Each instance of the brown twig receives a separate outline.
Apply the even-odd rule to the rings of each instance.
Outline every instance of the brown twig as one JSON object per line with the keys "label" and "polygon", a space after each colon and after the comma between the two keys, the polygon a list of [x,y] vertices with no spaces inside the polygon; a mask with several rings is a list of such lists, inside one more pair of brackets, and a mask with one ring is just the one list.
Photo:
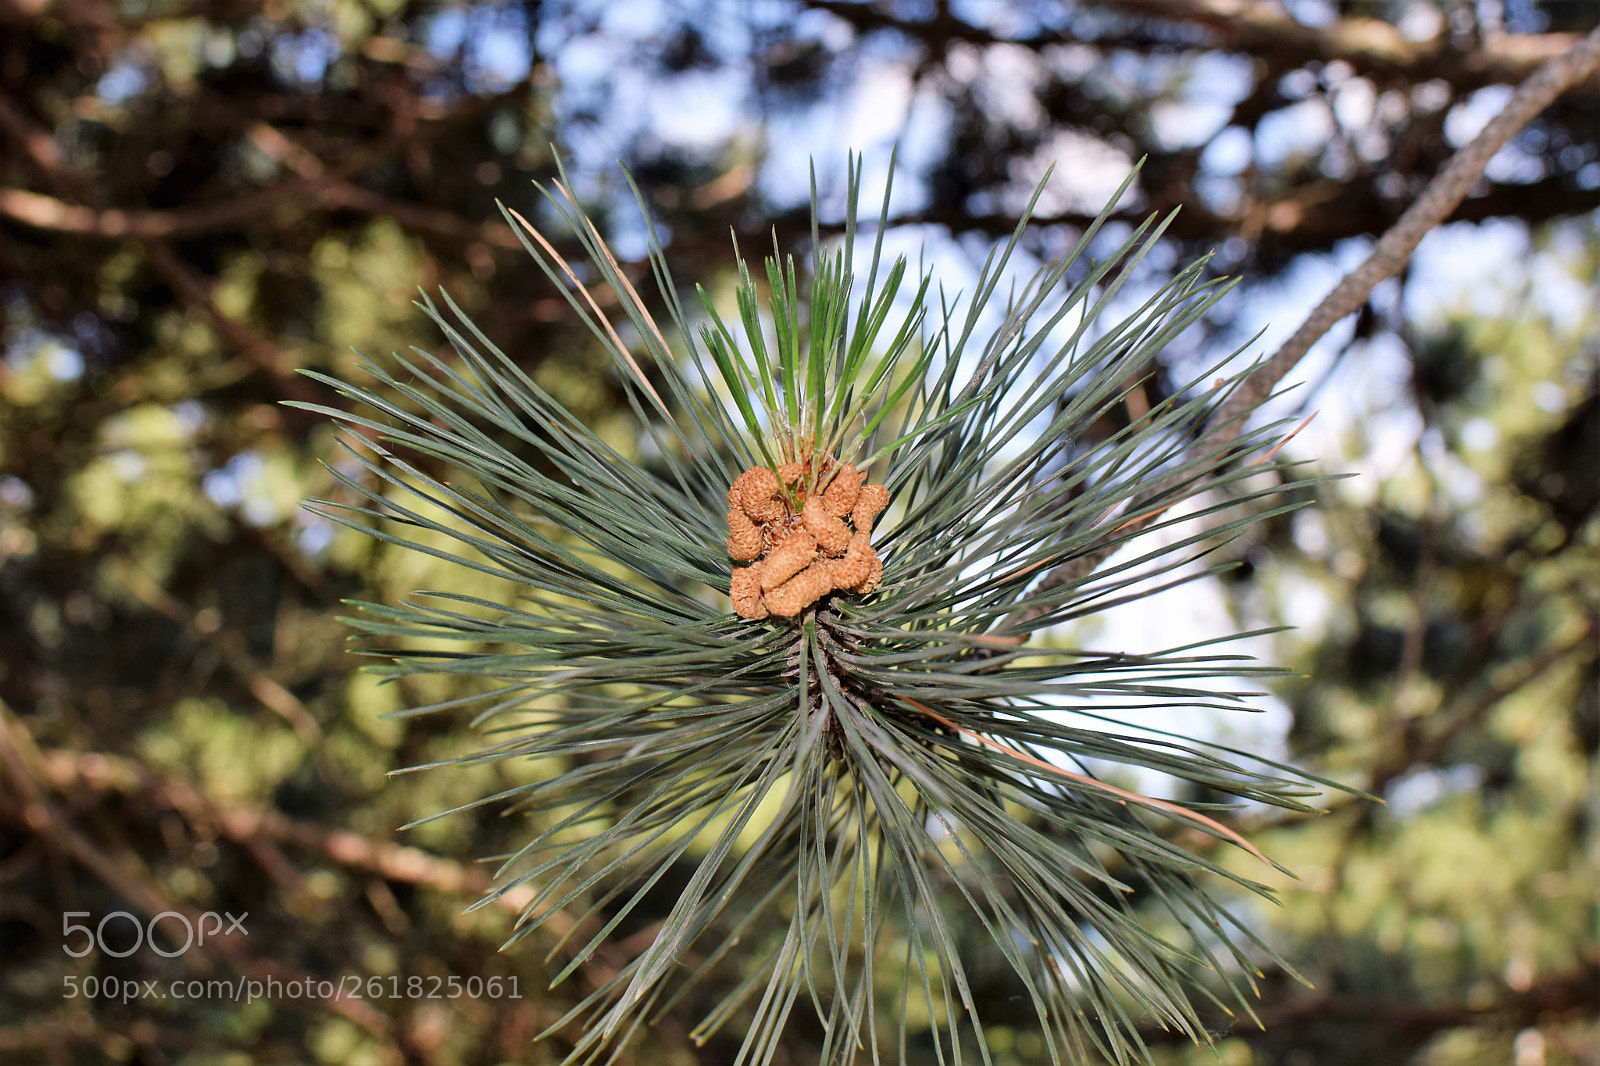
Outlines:
{"label": "brown twig", "polygon": [[[1123,0],[1117,5],[1139,16],[1203,26],[1211,33],[1213,47],[1269,55],[1292,64],[1344,61],[1360,73],[1401,78],[1414,82],[1441,79],[1461,89],[1520,82],[1531,75],[1540,63],[1565,55],[1580,42],[1578,34],[1562,32],[1495,36],[1469,51],[1456,50],[1443,34],[1422,42],[1409,39],[1396,26],[1375,18],[1346,16],[1319,27],[1299,22],[1279,5],[1247,0]],[[1599,80],[1584,86],[1590,91],[1600,92]]]}
{"label": "brown twig", "polygon": [[[1448,751],[1450,745],[1506,700],[1545,675],[1573,653],[1592,645],[1600,631],[1600,621],[1592,620],[1568,641],[1546,648],[1537,655],[1520,663],[1509,678],[1469,696],[1464,695],[1428,717],[1443,724],[1427,736],[1409,743],[1391,759],[1374,769],[1364,789],[1367,795],[1381,796],[1391,783],[1416,768],[1436,762]],[[1313,813],[1298,812],[1286,816],[1252,822],[1250,832],[1257,833],[1299,823],[1309,818],[1319,818],[1340,810],[1362,797],[1361,793],[1342,792],[1331,795],[1330,802]]]}
{"label": "brown twig", "polygon": [[269,377],[285,398],[308,402],[324,402],[326,395],[292,372],[277,345],[246,322],[228,314],[219,307],[213,296],[214,282],[198,273],[165,239],[145,238],[139,242],[149,266],[168,284],[191,313],[207,320],[227,344],[238,350],[246,364]]}
{"label": "brown twig", "polygon": [[[79,204],[25,189],[0,188],[0,215],[36,229],[107,239],[147,238],[183,239],[231,229],[282,214],[301,215],[318,207],[348,206],[362,211],[381,207],[388,214],[395,205],[351,184],[359,175],[400,149],[424,147],[437,133],[490,112],[526,90],[535,74],[532,70],[527,77],[501,93],[481,97],[437,117],[419,129],[412,121],[399,122],[390,132],[353,151],[337,164],[326,164],[274,128],[260,122],[249,128],[251,142],[282,161],[296,176],[253,193],[219,202],[169,209],[124,209],[96,204],[92,199]],[[451,230],[448,236],[469,236],[503,245],[511,230],[496,223],[479,228],[467,223],[465,232],[454,217],[430,208],[414,208],[427,228]],[[7,117],[0,113],[0,129]]]}
{"label": "brown twig", "polygon": [[1400,271],[1422,238],[1451,215],[1480,177],[1491,158],[1525,125],[1563,93],[1600,68],[1600,29],[1596,29],[1566,53],[1544,63],[1517,88],[1503,110],[1467,145],[1457,152],[1398,221],[1381,237],[1365,261],[1340,281],[1282,346],[1235,390],[1214,414],[1209,424],[1212,431],[1237,436],[1245,422],[1241,416],[1265,400],[1290,370],[1334,324],[1360,308],[1378,283]]}
{"label": "brown twig", "polygon": [[194,611],[147,574],[133,566],[123,566],[118,573],[124,588],[145,604],[184,628],[192,637],[208,641],[227,668],[258,702],[284,720],[294,732],[324,780],[348,792],[347,776],[328,753],[323,730],[311,711],[281,683],[256,664],[241,634],[232,629],[208,630],[199,625]]}
{"label": "brown twig", "polygon": [[[1341,281],[1271,358],[1246,377],[1213,413],[1201,438],[1207,448],[1224,448],[1242,434],[1250,411],[1264,401],[1293,367],[1335,323],[1360,308],[1376,285],[1404,267],[1421,238],[1451,215],[1483,172],[1490,159],[1515,133],[1565,91],[1600,68],[1600,29],[1595,30],[1565,54],[1546,62],[1517,88],[1503,110],[1467,145],[1457,152],[1399,220],[1381,237],[1367,260]],[[1123,543],[1119,542],[1067,561],[1045,575],[1030,596],[1084,580]],[[1031,608],[1004,620],[1000,630],[1023,628],[1043,614]]]}
{"label": "brown twig", "polygon": [[[1524,990],[1484,1003],[1464,1002],[1420,1003],[1361,998],[1315,991],[1261,1012],[1259,1030],[1301,1030],[1317,1022],[1355,1023],[1405,1031],[1415,1036],[1452,1028],[1497,1022],[1520,1026],[1532,1025],[1545,1016],[1578,1015],[1591,1012],[1600,992],[1600,960],[1590,955],[1569,971],[1549,976]],[[1235,1034],[1257,1031],[1255,1022],[1242,1017],[1230,1028]],[[1148,1039],[1166,1040],[1174,1037],[1157,1031],[1147,1034]]]}
{"label": "brown twig", "polygon": [[[1565,52],[1577,42],[1578,34],[1559,32],[1497,36],[1468,51],[1456,50],[1443,37],[1413,42],[1391,24],[1375,18],[1345,16],[1321,27],[1298,22],[1279,5],[1255,0],[1114,0],[1114,5],[1143,20],[1184,23],[1204,28],[1209,38],[1192,47],[1246,52],[1294,67],[1311,62],[1345,61],[1359,73],[1401,78],[1415,83],[1439,78],[1468,91],[1488,84],[1521,82],[1541,62]],[[1040,50],[1075,39],[1055,29],[1020,36],[1002,35],[952,16],[943,4],[932,20],[898,18],[887,5],[854,3],[843,0],[806,0],[806,7],[826,11],[864,33],[890,28],[921,43],[930,53],[943,54],[956,44],[1001,45]],[[1172,48],[1170,38],[1144,37],[1148,48],[1160,43]],[[1137,38],[1124,30],[1119,43]],[[1588,87],[1600,93],[1600,80]]]}
{"label": "brown twig", "polygon": [[249,195],[221,202],[174,209],[102,209],[67,202],[44,194],[16,188],[0,189],[0,214],[34,228],[75,235],[111,239],[136,238],[187,238],[236,227],[260,219],[286,203],[305,201],[333,180],[294,178]]}
{"label": "brown twig", "polygon": [[[142,763],[124,757],[51,748],[38,755],[42,776],[56,792],[109,791],[124,794],[144,794],[158,806],[174,810],[202,835],[220,835],[241,845],[260,840],[313,852],[347,869],[373,874],[396,883],[415,885],[453,896],[476,897],[487,893],[493,881],[484,868],[464,865],[414,847],[373,840],[361,834],[289,818],[276,811],[244,805],[222,805],[188,782],[158,773]],[[494,905],[516,916],[532,898],[533,890],[522,886],[497,897]]]}
{"label": "brown twig", "polygon": [[[147,261],[192,312],[209,320],[226,341],[239,350],[249,364],[272,377],[286,398],[308,401],[323,400],[323,395],[284,366],[278,346],[248,324],[223,312],[212,297],[214,284],[192,269],[165,238],[153,235],[137,238]],[[106,212],[91,175],[70,165],[53,137],[37,126],[5,96],[0,94],[0,131],[23,148],[24,157],[59,190],[83,202],[78,210]],[[309,163],[302,157],[299,172],[308,180],[322,180],[326,170],[312,156]],[[262,138],[271,141],[270,134],[264,132]]]}
{"label": "brown twig", "polygon": [[35,124],[5,95],[0,94],[0,131],[11,137],[23,150],[24,157],[43,175],[81,197],[89,193],[93,188],[85,176],[69,165],[57,140]]}

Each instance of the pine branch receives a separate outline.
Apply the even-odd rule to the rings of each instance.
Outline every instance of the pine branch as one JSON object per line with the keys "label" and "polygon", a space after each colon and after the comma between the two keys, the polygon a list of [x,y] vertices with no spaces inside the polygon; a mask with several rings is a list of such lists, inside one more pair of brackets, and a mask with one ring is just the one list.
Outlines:
{"label": "pine branch", "polygon": [[[1289,511],[1278,485],[1242,487],[1258,468],[1232,469],[1235,446],[1190,448],[1223,359],[1105,441],[1079,449],[1084,429],[1122,402],[1143,368],[1228,291],[1193,263],[1114,323],[1106,316],[1172,218],[1151,218],[1067,283],[1112,210],[1097,216],[1066,260],[1012,280],[1026,216],[954,306],[904,260],[884,261],[887,190],[867,270],[856,271],[861,162],[852,158],[843,238],[815,244],[808,271],[775,248],[762,290],[738,258],[732,317],[701,287],[704,318],[689,320],[658,244],[649,253],[672,329],[660,326],[563,181],[546,195],[587,256],[588,277],[522,216],[508,213],[520,240],[606,352],[643,439],[637,455],[621,453],[558,403],[445,299],[422,306],[455,347],[454,361],[423,352],[365,365],[375,384],[364,389],[312,372],[356,408],[307,405],[352,429],[344,502],[315,504],[326,517],[516,591],[499,602],[464,589],[418,592],[407,604],[361,604],[353,623],[382,675],[443,674],[473,687],[412,715],[470,708],[497,742],[454,763],[535,757],[569,769],[430,818],[499,803],[538,818],[532,839],[506,857],[487,903],[525,893],[517,940],[571,908],[588,934],[555,981],[574,973],[676,865],[693,869],[646,950],[607,976],[552,1030],[581,1025],[572,1062],[604,1058],[685,993],[677,971],[690,951],[716,961],[746,941],[748,975],[703,1021],[701,1035],[746,1018],[741,1062],[770,1063],[792,1011],[808,1002],[827,1032],[825,1061],[841,1066],[878,1039],[883,951],[906,948],[898,1015],[920,985],[935,1058],[985,1038],[962,929],[975,921],[1024,986],[1053,1054],[1137,1055],[1138,1014],[1204,1039],[1187,990],[1192,968],[1250,971],[1243,949],[1217,931],[1236,923],[1207,895],[1202,874],[1259,895],[1268,889],[1149,825],[1170,821],[1268,859],[1212,812],[1104,782],[1092,766],[1139,766],[1238,800],[1303,811],[1315,788],[1305,774],[1200,741],[1119,727],[1103,715],[1158,706],[1237,708],[1249,694],[1216,683],[1271,673],[1224,649],[1228,636],[1138,656],[1014,644],[1001,620],[1023,608],[1039,626],[1080,617],[1190,580],[1184,567],[1262,515]],[[1127,541],[1148,527],[1175,534],[1090,580],[1029,588],[1038,570]],[[1155,938],[1130,900],[1139,884],[1165,909],[1185,943]],[[1212,484],[1241,488],[1178,518],[1171,506]],[[1237,444],[1273,455],[1271,428],[1239,432]],[[408,456],[422,455],[465,476],[441,481]],[[1146,507],[1144,487],[1165,478],[1171,496]],[[1066,709],[1108,726],[1063,724]]]}

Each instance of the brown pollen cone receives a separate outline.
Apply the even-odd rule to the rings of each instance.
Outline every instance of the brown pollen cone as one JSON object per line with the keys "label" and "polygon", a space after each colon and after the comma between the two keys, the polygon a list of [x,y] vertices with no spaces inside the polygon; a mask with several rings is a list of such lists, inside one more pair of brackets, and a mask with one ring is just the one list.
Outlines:
{"label": "brown pollen cone", "polygon": [[881,559],[873,550],[870,557],[871,569],[866,579],[859,584],[844,590],[856,595],[864,595],[874,591],[880,582],[883,574],[883,564]]}
{"label": "brown pollen cone", "polygon": [[826,560],[817,560],[779,587],[766,591],[765,602],[772,614],[783,617],[793,617],[834,588],[830,566]]}
{"label": "brown pollen cone", "polygon": [[730,588],[730,596],[735,612],[742,617],[752,619],[766,618],[769,612],[763,600],[763,595],[760,580],[760,564],[755,566],[734,568]]}
{"label": "brown pollen cone", "polygon": [[833,583],[835,588],[846,589],[861,584],[871,573],[871,559],[876,557],[876,553],[871,547],[866,534],[856,533],[850,539],[848,549],[842,558],[835,560],[832,564]]}
{"label": "brown pollen cone", "polygon": [[825,555],[838,556],[843,554],[850,542],[851,530],[844,522],[827,512],[823,498],[813,495],[804,502],[802,516],[806,530],[814,537],[819,548]]}
{"label": "brown pollen cone", "polygon": [[865,474],[849,463],[843,463],[822,496],[823,505],[829,514],[840,519],[849,518],[857,501]]}
{"label": "brown pollen cone", "polygon": [[746,514],[738,508],[731,508],[727,516],[730,532],[727,542],[727,553],[736,561],[747,562],[760,558],[765,548],[764,536],[760,527]]}
{"label": "brown pollen cone", "polygon": [[752,467],[741,474],[734,484],[734,489],[739,495],[739,506],[755,523],[762,523],[773,521],[783,516],[786,509],[776,477],[766,467]]}
{"label": "brown pollen cone", "polygon": [[[817,464],[818,484],[832,477],[825,490],[807,495],[801,483],[813,466],[798,462],[784,463],[776,473],[765,467],[753,467],[740,474],[729,490],[727,553],[733,561],[753,565],[732,567],[729,593],[735,613],[744,618],[793,617],[832,592],[862,595],[878,587],[884,565],[869,541],[874,519],[888,504],[888,490],[881,484],[862,485],[865,474],[847,462],[834,469],[834,460],[826,456]],[[794,487],[799,500],[799,514],[795,510],[785,486]]]}
{"label": "brown pollen cone", "polygon": [[775,588],[803,570],[816,558],[816,539],[804,529],[798,529],[787,537],[782,543],[767,556],[762,568],[761,582],[764,589],[769,590]]}
{"label": "brown pollen cone", "polygon": [[857,531],[870,535],[875,517],[886,508],[889,498],[888,488],[881,484],[869,484],[862,487],[852,511],[852,521]]}

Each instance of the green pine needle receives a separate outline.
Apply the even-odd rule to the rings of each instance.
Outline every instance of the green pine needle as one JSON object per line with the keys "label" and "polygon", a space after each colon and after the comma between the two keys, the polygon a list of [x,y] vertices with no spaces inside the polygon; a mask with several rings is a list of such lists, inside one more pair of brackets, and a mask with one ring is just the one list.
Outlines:
{"label": "green pine needle", "polygon": [[[1080,261],[1107,217],[1096,220],[1066,259],[1012,283],[1025,218],[985,265],[970,298],[953,301],[902,258],[883,263],[887,191],[865,275],[856,273],[861,162],[852,158],[844,239],[816,244],[806,270],[775,250],[760,284],[738,253],[733,318],[699,285],[702,319],[690,320],[658,245],[648,259],[675,330],[672,343],[562,183],[545,192],[640,340],[632,351],[555,247],[514,211],[505,213],[528,249],[610,354],[652,459],[617,451],[567,410],[445,298],[420,304],[454,347],[453,360],[420,352],[365,366],[376,382],[366,389],[312,374],[371,413],[314,407],[351,428],[345,502],[315,501],[319,514],[516,587],[515,603],[426,590],[400,606],[364,603],[351,621],[387,674],[449,674],[482,691],[404,713],[476,710],[491,745],[454,763],[528,758],[564,765],[555,775],[479,801],[527,813],[540,832],[502,862],[492,899],[525,885],[533,893],[513,941],[562,910],[579,912],[556,983],[571,977],[674,865],[694,869],[654,940],[550,1029],[579,1033],[570,1062],[604,1061],[711,974],[741,973],[694,1034],[743,1033],[738,1065],[771,1063],[793,1010],[814,1010],[826,1034],[822,1061],[990,1061],[968,965],[980,934],[1014,969],[1053,1063],[1142,1058],[1141,1026],[1160,1023],[1206,1041],[1192,996],[1208,972],[1242,1011],[1263,946],[1206,894],[1207,880],[1267,896],[1266,888],[1184,842],[1202,834],[1260,856],[1213,803],[1204,810],[1116,788],[1086,767],[1114,765],[1155,770],[1214,794],[1301,811],[1314,793],[1305,774],[1215,744],[1122,726],[1119,717],[1158,707],[1241,707],[1247,692],[1217,692],[1216,679],[1269,673],[1226,651],[1230,635],[1138,656],[1061,648],[1036,640],[1040,631],[1196,578],[1188,564],[1261,517],[1288,509],[1268,465],[1243,463],[1282,435],[1273,425],[1212,448],[1199,430],[1238,378],[1212,383],[1225,359],[1103,441],[1085,431],[1119,405],[1159,353],[1228,291],[1196,262],[1114,323],[1107,313],[1171,218],[1148,220],[1102,261]],[[724,498],[738,470],[805,461],[808,473],[789,500],[820,490],[830,459],[877,470],[893,501],[874,539],[885,573],[872,594],[830,594],[795,618],[748,621],[729,612]],[[1159,904],[1176,939],[1155,934],[1134,895]]]}

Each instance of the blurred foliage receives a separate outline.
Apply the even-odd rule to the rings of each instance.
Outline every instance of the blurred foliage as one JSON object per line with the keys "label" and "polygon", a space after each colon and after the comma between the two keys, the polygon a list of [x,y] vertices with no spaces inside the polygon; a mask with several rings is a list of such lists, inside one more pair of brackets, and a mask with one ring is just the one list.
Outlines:
{"label": "blurred foliage", "polygon": [[[1593,3],[1401,0],[1231,7],[1207,0],[1112,3],[432,4],[385,0],[231,4],[0,0],[0,960],[0,1058],[9,1063],[555,1063],[572,1036],[531,1039],[653,935],[646,915],[570,983],[545,991],[564,950],[553,927],[500,956],[515,909],[464,910],[488,882],[478,858],[506,851],[528,828],[487,808],[399,835],[394,827],[543,772],[507,763],[389,778],[387,772],[476,748],[464,723],[383,714],[452,693],[431,679],[377,687],[344,649],[341,598],[393,601],[430,584],[491,596],[500,590],[315,520],[298,501],[337,494],[331,429],[278,401],[329,398],[293,371],[355,372],[354,353],[439,345],[409,300],[440,285],[562,401],[626,445],[628,421],[599,353],[497,219],[494,197],[527,210],[556,141],[579,163],[577,191],[624,251],[640,248],[612,160],[623,158],[660,214],[677,277],[724,285],[728,227],[750,248],[804,237],[805,156],[906,133],[905,232],[947,255],[982,255],[1049,160],[1065,164],[1025,247],[1043,257],[1068,246],[1100,174],[1150,156],[1126,218],[1184,202],[1165,264],[1208,250],[1247,281],[1171,359],[1236,341],[1290,290],[1388,224],[1511,83],[1595,22]],[[1556,1064],[1600,1062],[1600,553],[1599,87],[1591,80],[1525,129],[1457,216],[1506,259],[1460,295],[1419,266],[1336,337],[1304,404],[1329,410],[1295,445],[1321,471],[1359,471],[1309,510],[1259,530],[1225,591],[1238,623],[1293,622],[1274,652],[1305,677],[1281,687],[1293,757],[1389,802],[1329,798],[1330,814],[1281,822],[1247,810],[1235,822],[1302,879],[1282,884],[1283,909],[1240,909],[1316,986],[1268,973],[1257,1028],[1217,1016],[1218,1051],[1162,1044],[1161,1062]],[[248,937],[220,937],[177,957],[63,953],[63,913],[247,912]],[[158,979],[393,978],[379,998],[68,999],[64,978]],[[726,968],[632,1056],[649,1063],[725,1063],[737,1041],[693,1046],[686,1031],[738,973]],[[998,959],[981,974],[1001,1062],[1035,1063],[1042,1048]],[[388,996],[447,975],[516,978],[520,998]],[[784,1052],[811,1062],[819,1034],[797,1019]]]}

